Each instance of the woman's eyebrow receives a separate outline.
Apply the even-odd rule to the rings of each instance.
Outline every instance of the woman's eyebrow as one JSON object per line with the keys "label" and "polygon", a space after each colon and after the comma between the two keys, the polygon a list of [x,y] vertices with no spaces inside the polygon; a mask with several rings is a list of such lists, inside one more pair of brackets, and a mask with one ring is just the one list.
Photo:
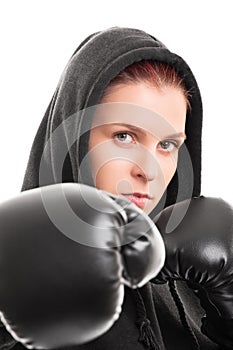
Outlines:
{"label": "woman's eyebrow", "polygon": [[[146,133],[143,129],[130,124],[122,123],[111,123],[111,125],[114,125],[126,127],[131,130],[134,131],[140,132],[141,134],[146,135]],[[177,132],[179,133],[169,134],[171,135],[166,135],[166,138],[176,138],[174,137],[182,138],[186,139],[186,134],[183,132]]]}

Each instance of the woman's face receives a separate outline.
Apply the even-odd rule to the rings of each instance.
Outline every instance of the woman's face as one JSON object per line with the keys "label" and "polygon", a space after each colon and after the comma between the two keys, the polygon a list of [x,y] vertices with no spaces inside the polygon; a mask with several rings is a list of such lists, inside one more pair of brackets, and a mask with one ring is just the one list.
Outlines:
{"label": "woman's face", "polygon": [[110,92],[101,102],[95,113],[90,133],[89,146],[89,157],[93,179],[97,188],[128,199],[148,214],[155,208],[176,171],[179,149],[185,139],[186,101],[182,91],[173,87],[164,87],[162,91],[145,83],[117,85]]}

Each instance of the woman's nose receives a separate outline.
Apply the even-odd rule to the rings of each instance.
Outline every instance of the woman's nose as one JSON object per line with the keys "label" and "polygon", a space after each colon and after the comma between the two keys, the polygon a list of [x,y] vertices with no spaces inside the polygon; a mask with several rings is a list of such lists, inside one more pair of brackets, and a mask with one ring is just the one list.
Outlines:
{"label": "woman's nose", "polygon": [[144,150],[142,153],[141,151],[133,162],[131,172],[132,176],[142,177],[143,178],[148,181],[153,181],[158,175],[160,171],[159,163],[158,162],[154,154],[148,150]]}

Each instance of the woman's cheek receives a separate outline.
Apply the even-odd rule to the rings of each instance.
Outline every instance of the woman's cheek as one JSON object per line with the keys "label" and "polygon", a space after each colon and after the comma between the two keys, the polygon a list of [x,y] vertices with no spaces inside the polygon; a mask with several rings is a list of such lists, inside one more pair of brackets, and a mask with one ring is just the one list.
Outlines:
{"label": "woman's cheek", "polygon": [[168,156],[165,156],[160,162],[161,169],[163,174],[166,185],[167,187],[173,177],[177,168],[177,165],[178,157],[176,154],[172,154]]}
{"label": "woman's cheek", "polygon": [[127,165],[125,161],[117,160],[111,160],[105,164],[99,165],[98,170],[95,175],[94,181],[97,188],[105,190],[115,194],[123,193],[125,188],[127,188],[127,192],[131,186],[127,180],[127,169]]}

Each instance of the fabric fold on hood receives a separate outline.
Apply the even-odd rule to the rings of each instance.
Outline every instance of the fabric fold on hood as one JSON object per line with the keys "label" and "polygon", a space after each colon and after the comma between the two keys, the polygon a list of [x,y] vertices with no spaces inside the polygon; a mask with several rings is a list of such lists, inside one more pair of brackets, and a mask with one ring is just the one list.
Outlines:
{"label": "fabric fold on hood", "polygon": [[[143,59],[148,59],[166,63],[174,67],[184,80],[185,84],[191,95],[190,101],[191,111],[187,111],[186,131],[187,138],[180,151],[177,170],[167,190],[166,199],[162,198],[158,207],[149,215],[153,218],[164,206],[164,201],[166,200],[165,206],[200,194],[201,170],[201,139],[202,117],[202,104],[199,89],[194,76],[189,67],[182,58],[168,50],[164,44],[149,34],[141,30],[132,28],[112,27],[92,34],[83,41],[72,55],[59,81],[58,85],[37,132],[32,146],[22,187],[22,191],[50,184],[65,182],[78,182],[94,186],[88,162],[82,162],[88,151],[89,132],[94,111],[100,100],[104,89],[113,78],[127,66]],[[187,161],[191,161],[192,166],[187,166]]]}

